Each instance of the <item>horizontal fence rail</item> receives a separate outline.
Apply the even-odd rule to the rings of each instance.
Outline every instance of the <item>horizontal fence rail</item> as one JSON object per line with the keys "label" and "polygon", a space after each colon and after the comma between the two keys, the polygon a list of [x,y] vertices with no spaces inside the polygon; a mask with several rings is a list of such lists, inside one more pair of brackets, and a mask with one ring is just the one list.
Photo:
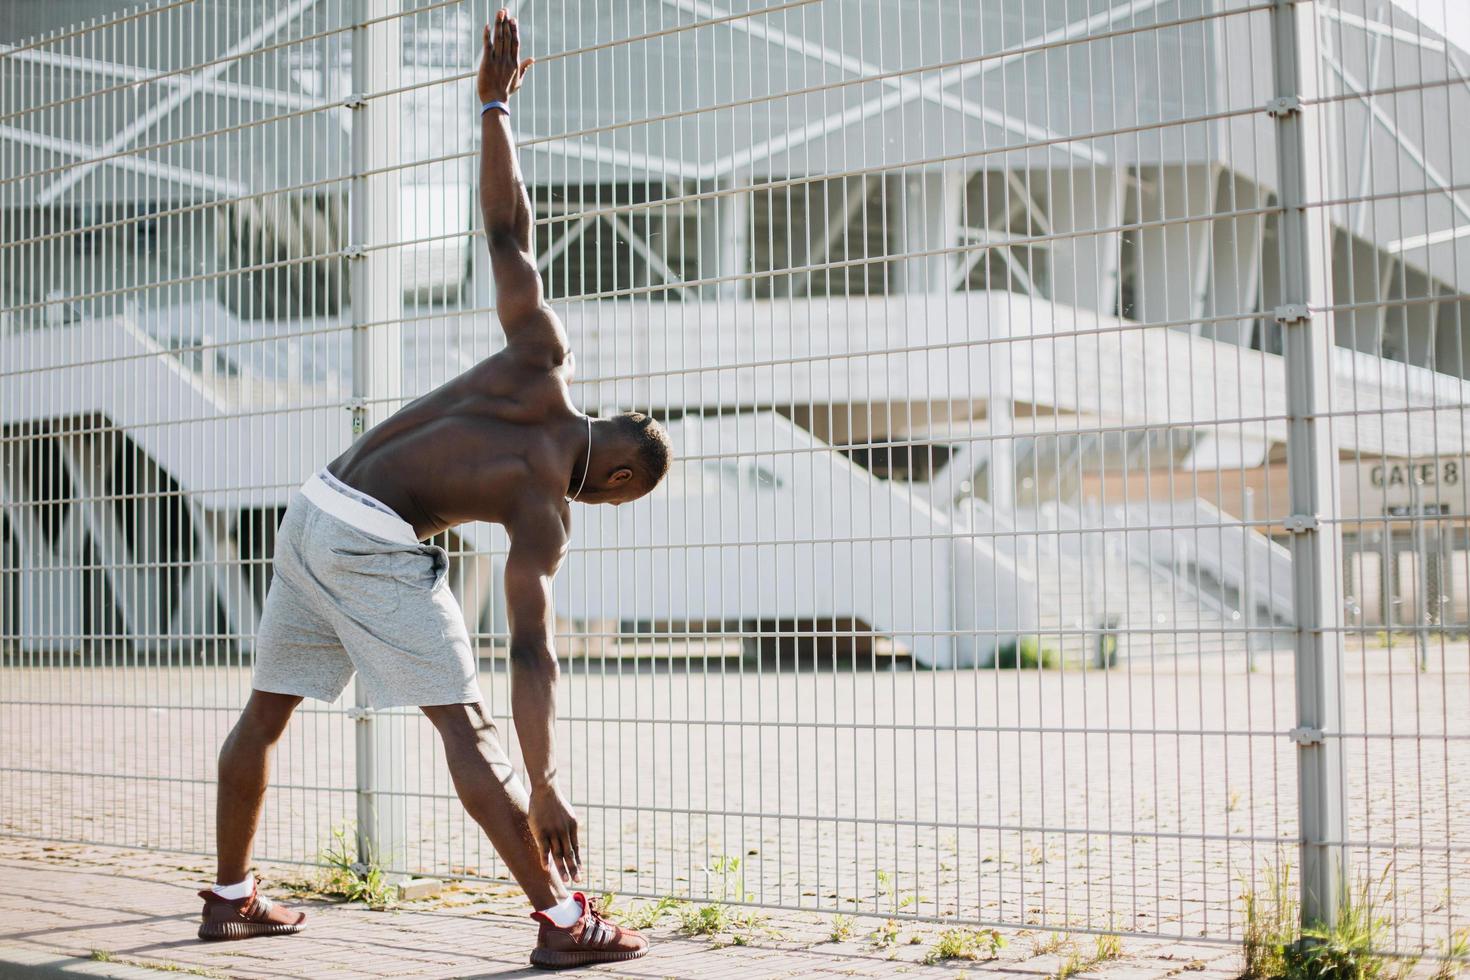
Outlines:
{"label": "horizontal fence rail", "polygon": [[[1380,953],[1450,958],[1470,925],[1470,714],[1470,425],[1470,157],[1455,128],[1470,112],[1470,52],[1446,0],[1104,0],[1082,5],[812,0],[523,0],[513,5],[535,65],[513,107],[542,283],[578,354],[573,400],[593,416],[636,408],[667,425],[677,460],[660,490],[624,508],[573,506],[573,539],[555,591],[562,788],[582,816],[591,887],[631,895],[1028,928],[1241,942],[1248,904],[1285,876],[1307,919],[1331,923],[1350,901],[1374,906]],[[0,835],[208,855],[214,850],[215,754],[248,692],[280,520],[302,484],[369,426],[503,347],[479,215],[475,73],[484,0],[303,0],[217,4],[172,0],[69,25],[28,4],[0,55]],[[255,857],[311,869],[341,831],[396,873],[504,879],[499,857],[459,806],[432,727],[413,709],[371,710],[351,690],[333,705],[305,704],[279,746]],[[480,685],[513,755],[502,530],[471,523],[437,536],[479,661]]]}

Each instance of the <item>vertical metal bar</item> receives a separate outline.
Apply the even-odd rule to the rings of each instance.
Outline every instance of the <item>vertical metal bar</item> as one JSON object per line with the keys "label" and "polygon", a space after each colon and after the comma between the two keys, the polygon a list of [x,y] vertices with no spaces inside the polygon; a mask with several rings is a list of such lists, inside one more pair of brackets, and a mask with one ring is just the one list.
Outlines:
{"label": "vertical metal bar", "polygon": [[[353,98],[351,137],[352,175],[350,205],[349,269],[352,334],[352,434],[355,439],[393,411],[401,385],[400,357],[401,267],[395,250],[385,247],[399,240],[398,171],[382,171],[397,162],[398,150],[396,102],[390,98],[366,98],[371,92],[397,87],[401,56],[399,38],[400,24],[395,0],[357,0],[352,32],[352,66]],[[354,683],[357,827],[358,857],[366,862],[389,856],[379,823],[374,717],[360,675]],[[387,18],[369,25],[375,17]]]}
{"label": "vertical metal bar", "polygon": [[1255,520],[1254,490],[1246,486],[1243,491],[1242,521],[1243,527],[1242,568],[1241,605],[1248,672],[1255,672],[1255,652],[1254,631],[1256,616],[1256,602],[1251,565],[1251,546]]}
{"label": "vertical metal bar", "polygon": [[1323,164],[1318,137],[1321,109],[1311,106],[1320,67],[1316,2],[1278,0],[1272,12],[1271,31],[1277,98],[1269,108],[1276,121],[1277,163],[1282,209],[1280,234],[1282,303],[1276,317],[1283,325],[1286,376],[1288,492],[1293,524],[1293,586],[1296,618],[1295,665],[1302,916],[1305,923],[1334,923],[1345,874],[1340,740],[1341,633],[1342,603],[1340,580],[1335,565],[1339,553],[1335,472],[1338,459],[1329,411],[1334,337],[1332,314],[1320,308],[1331,305],[1328,266],[1331,240],[1327,209],[1311,206],[1322,199]]}

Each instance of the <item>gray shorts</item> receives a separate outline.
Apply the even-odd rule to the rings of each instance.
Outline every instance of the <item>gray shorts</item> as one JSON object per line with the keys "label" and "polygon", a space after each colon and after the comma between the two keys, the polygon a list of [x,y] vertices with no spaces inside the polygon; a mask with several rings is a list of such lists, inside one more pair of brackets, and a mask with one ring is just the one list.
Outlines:
{"label": "gray shorts", "polygon": [[274,575],[258,630],[253,685],[256,690],[334,701],[357,671],[361,674],[369,703],[376,708],[474,703],[481,700],[475,656],[458,603],[447,583],[447,555],[441,547],[419,543],[411,526],[383,504],[335,480],[324,469],[304,485],[300,496],[290,505],[278,531],[274,557]]}

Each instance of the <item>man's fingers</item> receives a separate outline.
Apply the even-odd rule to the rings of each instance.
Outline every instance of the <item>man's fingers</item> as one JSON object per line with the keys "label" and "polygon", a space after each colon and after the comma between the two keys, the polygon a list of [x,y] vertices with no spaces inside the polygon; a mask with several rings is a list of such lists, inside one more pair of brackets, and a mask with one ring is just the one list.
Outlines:
{"label": "man's fingers", "polygon": [[553,873],[561,876],[565,882],[569,877],[566,870],[566,856],[564,846],[562,841],[559,837],[553,844],[552,849],[552,863],[551,865]]}
{"label": "man's fingers", "polygon": [[575,878],[574,865],[571,852],[564,838],[560,845],[560,866],[564,882],[570,882]]}
{"label": "man's fingers", "polygon": [[575,829],[569,829],[562,843],[564,862],[568,880],[576,880],[579,876],[579,864],[575,839]]}
{"label": "man's fingers", "polygon": [[568,831],[563,843],[564,864],[567,872],[568,880],[577,880],[580,875],[580,863],[577,856],[576,833],[575,824]]}

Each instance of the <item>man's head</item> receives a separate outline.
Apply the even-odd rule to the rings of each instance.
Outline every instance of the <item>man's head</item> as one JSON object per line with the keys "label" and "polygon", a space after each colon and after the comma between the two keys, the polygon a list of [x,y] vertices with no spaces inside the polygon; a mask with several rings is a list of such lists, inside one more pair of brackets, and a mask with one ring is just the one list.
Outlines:
{"label": "man's head", "polygon": [[579,502],[619,504],[635,500],[652,491],[664,477],[670,465],[671,448],[667,432],[655,419],[638,412],[626,412],[607,419],[594,419],[591,462],[585,486],[576,498]]}

